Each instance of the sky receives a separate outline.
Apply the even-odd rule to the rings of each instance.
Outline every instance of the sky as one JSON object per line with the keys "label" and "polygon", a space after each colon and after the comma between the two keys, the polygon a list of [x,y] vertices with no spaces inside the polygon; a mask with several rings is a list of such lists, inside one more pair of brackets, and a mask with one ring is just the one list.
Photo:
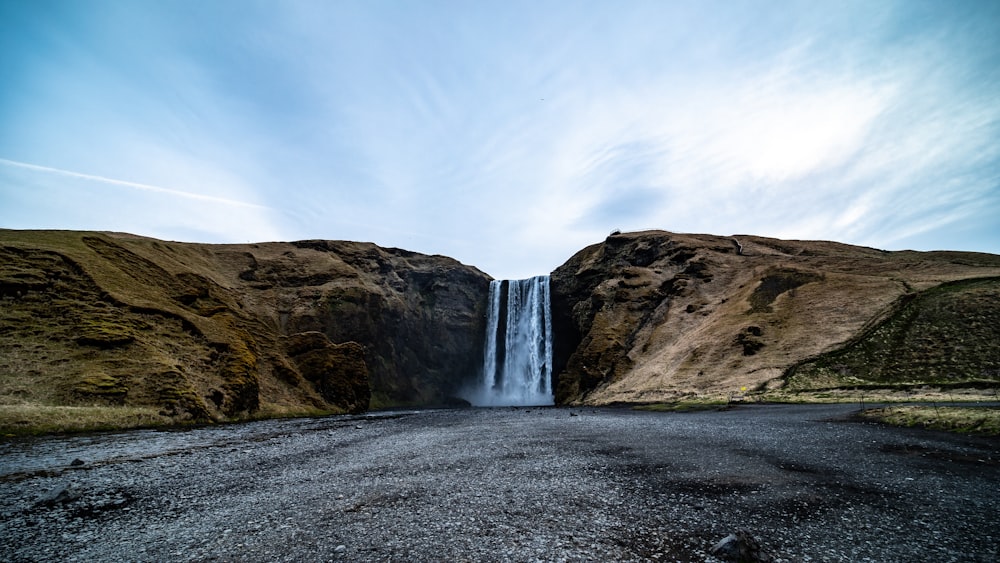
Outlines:
{"label": "sky", "polygon": [[615,229],[833,240],[885,249],[950,249],[1000,253],[1000,1],[756,1],[362,0],[0,0],[0,228],[124,231],[168,240],[217,243],[332,239],[355,240],[456,258],[502,280],[546,274]]}

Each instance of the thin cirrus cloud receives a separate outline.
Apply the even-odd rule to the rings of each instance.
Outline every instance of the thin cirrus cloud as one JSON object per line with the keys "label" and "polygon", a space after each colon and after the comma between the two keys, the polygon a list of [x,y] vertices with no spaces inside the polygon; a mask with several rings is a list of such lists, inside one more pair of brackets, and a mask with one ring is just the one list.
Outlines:
{"label": "thin cirrus cloud", "polygon": [[87,174],[4,159],[0,159],[0,165],[12,166],[32,171],[105,184],[119,186],[168,195],[176,197],[229,206],[264,209],[265,207],[257,204],[200,193],[190,192],[157,186]]}
{"label": "thin cirrus cloud", "polygon": [[[117,230],[174,240],[200,240],[214,242],[273,240],[277,232],[270,225],[275,210],[259,204],[235,199],[112,178],[4,159],[0,159],[0,182],[6,185],[18,185],[21,189],[16,193],[5,196],[11,209],[30,208],[42,211],[49,223],[18,216],[10,216],[3,226],[17,228],[71,228],[91,230]],[[108,214],[109,208],[114,210],[114,217]]]}
{"label": "thin cirrus cloud", "polygon": [[573,7],[531,2],[392,5],[362,2],[236,2],[141,4],[97,0],[89,5],[52,0],[41,9],[30,3],[0,5],[0,66],[9,84],[0,99],[0,226],[115,229],[174,239],[216,242],[308,238],[353,239],[452,256],[498,277],[525,277],[552,270],[580,248],[619,228],[831,239],[886,248],[951,248],[1000,252],[1000,142],[1000,77],[996,3],[971,1],[952,6],[934,2],[635,2],[617,6],[586,2]]}

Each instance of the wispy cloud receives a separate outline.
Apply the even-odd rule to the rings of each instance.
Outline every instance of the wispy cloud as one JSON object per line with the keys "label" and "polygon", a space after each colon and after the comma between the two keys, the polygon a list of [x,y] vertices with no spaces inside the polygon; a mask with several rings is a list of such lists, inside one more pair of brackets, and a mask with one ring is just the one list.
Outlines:
{"label": "wispy cloud", "polygon": [[265,206],[253,203],[210,195],[190,192],[169,188],[111,178],[21,162],[0,158],[0,164],[41,172],[106,184],[174,196],[180,198],[202,201],[237,207],[269,209]]}
{"label": "wispy cloud", "polygon": [[[583,245],[600,240],[613,228],[756,234],[840,240],[874,246],[921,244],[974,224],[953,246],[1000,249],[983,241],[998,230],[994,210],[1000,209],[1000,80],[997,3],[843,2],[674,2],[584,3],[574,10],[539,2],[401,5],[357,2],[250,3],[220,0],[181,12],[175,3],[120,3],[108,11],[68,7],[57,17],[26,6],[1,23],[0,67],[17,69],[0,95],[0,154],[9,180],[0,186],[0,219],[19,224],[88,217],[88,225],[116,222],[130,210],[143,234],[171,233],[171,228],[285,238],[351,238],[455,257],[499,277],[524,277],[553,269]],[[124,188],[84,212],[68,208],[113,186]],[[41,192],[77,197],[62,202]]]}

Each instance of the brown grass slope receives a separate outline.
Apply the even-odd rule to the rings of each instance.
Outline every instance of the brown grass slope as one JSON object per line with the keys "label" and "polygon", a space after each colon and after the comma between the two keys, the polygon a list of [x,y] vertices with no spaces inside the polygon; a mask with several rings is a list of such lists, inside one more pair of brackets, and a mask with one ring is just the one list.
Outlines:
{"label": "brown grass slope", "polygon": [[[362,410],[371,407],[441,404],[479,372],[489,276],[451,259],[362,243],[330,241],[221,245],[174,243],[116,233],[0,230],[0,432],[76,429]],[[614,235],[579,252],[552,274],[557,404],[653,403],[695,397],[724,398],[745,389],[793,392],[853,388],[911,389],[920,385],[997,387],[1000,367],[1000,256],[958,252],[888,252],[830,242],[785,241],[749,236],[688,235],[652,231]]]}
{"label": "brown grass slope", "polygon": [[488,276],[453,260],[360,243],[320,241],[242,245],[212,245],[173,243],[116,233],[0,230],[0,425],[9,430],[39,425],[31,416],[55,416],[60,408],[92,409],[68,411],[70,417],[105,408],[130,409],[128,420],[109,420],[108,426],[185,421],[210,421],[275,415],[366,410],[372,401],[388,404],[440,402],[470,367],[455,359],[474,355],[479,339],[466,336],[479,333]]}
{"label": "brown grass slope", "polygon": [[[890,252],[823,241],[788,241],[743,235],[728,237],[649,231],[614,235],[581,251],[553,273],[553,295],[556,335],[557,402],[571,404],[646,403],[677,400],[694,395],[725,397],[746,390],[776,389],[785,386],[786,375],[792,375],[789,386],[799,389],[866,385],[992,383],[1000,379],[997,328],[1000,324],[1000,287],[995,279],[950,283],[1000,276],[1000,256],[965,252]],[[866,351],[841,352],[846,345]]]}

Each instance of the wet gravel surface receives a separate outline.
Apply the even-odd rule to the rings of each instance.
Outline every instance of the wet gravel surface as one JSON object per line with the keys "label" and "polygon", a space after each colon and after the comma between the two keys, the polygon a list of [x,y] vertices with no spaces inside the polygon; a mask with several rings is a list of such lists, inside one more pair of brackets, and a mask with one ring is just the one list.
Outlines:
{"label": "wet gravel surface", "polygon": [[717,561],[707,553],[715,542],[738,529],[748,530],[777,561],[1000,561],[1000,441],[845,421],[854,406],[752,406],[717,412],[653,413],[608,409],[486,409],[385,413],[367,416],[261,422],[172,432],[144,431],[0,443],[0,561],[25,561]]}

